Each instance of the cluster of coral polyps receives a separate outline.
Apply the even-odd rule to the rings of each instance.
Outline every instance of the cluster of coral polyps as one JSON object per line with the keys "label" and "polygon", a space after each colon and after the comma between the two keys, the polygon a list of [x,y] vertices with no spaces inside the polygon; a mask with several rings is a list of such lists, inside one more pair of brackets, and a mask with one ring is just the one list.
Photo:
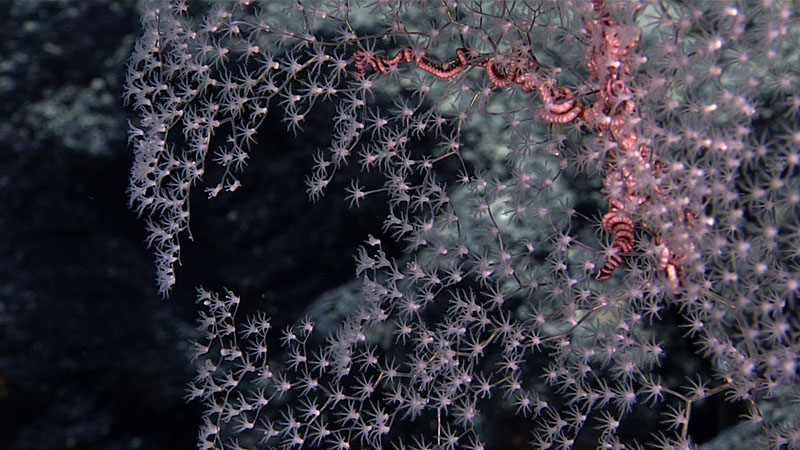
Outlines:
{"label": "cluster of coral polyps", "polygon": [[[587,58],[590,86],[587,90],[596,92],[593,103],[589,105],[582,103],[570,88],[559,84],[553,71],[546,71],[536,64],[524,49],[518,49],[510,55],[497,55],[477,53],[461,48],[456,51],[456,59],[443,63],[429,59],[427,51],[406,47],[390,58],[378,56],[371,51],[357,50],[354,55],[357,79],[366,76],[367,65],[379,72],[386,74],[402,62],[414,64],[421,69],[441,78],[450,78],[471,67],[481,67],[485,69],[489,79],[498,88],[517,86],[525,93],[537,92],[543,104],[538,115],[547,122],[564,124],[580,118],[603,140],[598,144],[607,148],[603,183],[609,209],[602,218],[602,226],[610,234],[612,253],[607,255],[604,264],[597,273],[596,280],[608,279],[624,260],[625,255],[634,253],[634,217],[639,216],[639,207],[657,200],[666,194],[657,181],[665,166],[650,146],[642,141],[637,132],[639,117],[631,86],[633,67],[633,52],[638,45],[640,30],[635,25],[623,25],[612,19],[603,0],[595,0],[593,4],[596,18],[586,21],[584,30],[591,44]],[[675,289],[679,288],[680,266],[684,256],[677,253],[657,235],[654,240],[657,247],[659,269],[666,272]],[[687,210],[681,212],[679,220],[692,223],[693,215]]]}

